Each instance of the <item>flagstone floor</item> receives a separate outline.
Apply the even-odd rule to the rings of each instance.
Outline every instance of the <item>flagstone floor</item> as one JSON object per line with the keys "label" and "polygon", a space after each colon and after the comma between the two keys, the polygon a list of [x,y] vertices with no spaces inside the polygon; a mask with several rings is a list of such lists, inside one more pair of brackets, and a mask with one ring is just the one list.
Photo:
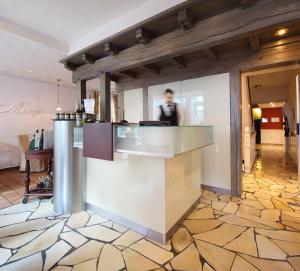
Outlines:
{"label": "flagstone floor", "polygon": [[53,212],[50,200],[35,200],[25,205],[16,205],[0,210],[0,271],[7,270],[37,271],[46,270],[74,271],[145,270],[230,271],[249,271],[262,270],[273,271],[300,270],[300,196],[298,191],[296,166],[287,158],[286,160],[281,146],[263,146],[252,173],[244,176],[243,195],[239,198],[203,191],[201,201],[197,207],[184,222],[166,245],[161,245],[106,219],[88,212],[83,212],[67,216],[56,216]]}

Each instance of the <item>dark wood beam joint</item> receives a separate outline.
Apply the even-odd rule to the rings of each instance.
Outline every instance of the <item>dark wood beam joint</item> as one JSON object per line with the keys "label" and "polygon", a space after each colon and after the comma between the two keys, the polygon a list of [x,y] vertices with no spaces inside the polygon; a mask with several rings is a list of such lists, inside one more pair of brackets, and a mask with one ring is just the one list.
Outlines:
{"label": "dark wood beam joint", "polygon": [[123,71],[119,73],[125,76],[131,78],[135,78],[133,79],[137,78],[137,73],[129,70],[125,71]]}
{"label": "dark wood beam joint", "polygon": [[250,35],[249,38],[250,43],[252,51],[256,52],[257,51],[261,48],[260,47],[259,35],[257,34],[253,35]]}
{"label": "dark wood beam joint", "polygon": [[181,68],[186,68],[186,63],[182,58],[178,57],[170,57],[168,58],[169,60],[172,64],[177,66]]}
{"label": "dark wood beam joint", "polygon": [[110,42],[109,42],[105,44],[104,47],[105,53],[108,55],[117,55],[119,52],[119,48],[117,46]]}
{"label": "dark wood beam joint", "polygon": [[206,48],[203,50],[209,59],[213,61],[217,61],[219,58],[217,54],[216,54],[212,48]]}
{"label": "dark wood beam joint", "polygon": [[187,9],[184,9],[180,11],[177,14],[177,18],[179,23],[181,27],[182,28],[186,30],[190,29],[193,25],[193,24],[192,20],[187,11]]}
{"label": "dark wood beam joint", "polygon": [[86,53],[82,54],[82,58],[81,56],[83,62],[86,64],[93,64],[97,59],[98,58],[94,56]]}
{"label": "dark wood beam joint", "polygon": [[78,66],[79,65],[73,64],[75,63],[65,62],[64,65],[65,68],[70,71],[75,71]]}
{"label": "dark wood beam joint", "polygon": [[147,64],[149,65],[144,65],[144,68],[156,74],[160,74],[160,67],[156,66],[158,65],[152,64]]}
{"label": "dark wood beam joint", "polygon": [[118,83],[120,79],[117,75],[111,75],[110,77],[111,81],[115,81],[113,82]]}
{"label": "dark wood beam joint", "polygon": [[136,31],[136,38],[138,42],[138,43],[146,45],[145,44],[151,43],[150,42],[152,38],[152,36],[149,32],[142,28],[141,28],[137,30]]}
{"label": "dark wood beam joint", "polygon": [[255,0],[241,0],[241,7],[244,9],[249,8],[255,5]]}

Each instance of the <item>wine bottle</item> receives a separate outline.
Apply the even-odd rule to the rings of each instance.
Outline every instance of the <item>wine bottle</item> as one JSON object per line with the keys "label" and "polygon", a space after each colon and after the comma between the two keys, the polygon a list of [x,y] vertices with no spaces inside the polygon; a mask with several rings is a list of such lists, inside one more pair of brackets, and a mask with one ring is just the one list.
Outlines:
{"label": "wine bottle", "polygon": [[81,113],[85,113],[85,109],[84,102],[82,100],[81,107]]}
{"label": "wine bottle", "polygon": [[43,150],[44,138],[44,129],[42,129],[41,132],[39,143],[39,150]]}
{"label": "wine bottle", "polygon": [[78,102],[77,100],[76,105],[75,113],[82,113],[81,108],[81,104],[79,100]]}
{"label": "wine bottle", "polygon": [[39,141],[40,139],[39,130],[36,130],[35,141],[35,150],[38,150],[39,148]]}
{"label": "wine bottle", "polygon": [[33,134],[33,138],[30,143],[29,148],[29,150],[35,150],[35,134]]}

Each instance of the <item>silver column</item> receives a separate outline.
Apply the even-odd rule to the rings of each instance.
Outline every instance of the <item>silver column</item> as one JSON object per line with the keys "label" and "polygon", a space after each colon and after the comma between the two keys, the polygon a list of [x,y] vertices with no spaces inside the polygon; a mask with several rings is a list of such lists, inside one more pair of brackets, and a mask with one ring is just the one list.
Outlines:
{"label": "silver column", "polygon": [[85,160],[82,156],[82,150],[73,147],[74,137],[74,131],[75,121],[69,120],[56,120],[54,123],[54,196],[53,201],[54,207],[54,211],[60,214],[67,214],[81,211],[85,209]]}

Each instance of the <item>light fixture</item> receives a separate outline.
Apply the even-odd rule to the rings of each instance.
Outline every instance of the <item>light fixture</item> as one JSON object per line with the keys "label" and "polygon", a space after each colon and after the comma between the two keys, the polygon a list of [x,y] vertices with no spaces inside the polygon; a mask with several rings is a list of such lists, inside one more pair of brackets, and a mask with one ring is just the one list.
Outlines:
{"label": "light fixture", "polygon": [[289,30],[287,29],[289,28],[280,28],[282,29],[278,29],[275,33],[276,36],[282,36],[287,34]]}
{"label": "light fixture", "polygon": [[27,72],[32,73],[33,73],[33,69],[32,71],[31,69]]}
{"label": "light fixture", "polygon": [[56,111],[61,111],[62,109],[60,105],[60,83],[61,79],[57,79],[57,104]]}
{"label": "light fixture", "polygon": [[270,102],[270,104],[274,109],[275,106],[273,102]]}

